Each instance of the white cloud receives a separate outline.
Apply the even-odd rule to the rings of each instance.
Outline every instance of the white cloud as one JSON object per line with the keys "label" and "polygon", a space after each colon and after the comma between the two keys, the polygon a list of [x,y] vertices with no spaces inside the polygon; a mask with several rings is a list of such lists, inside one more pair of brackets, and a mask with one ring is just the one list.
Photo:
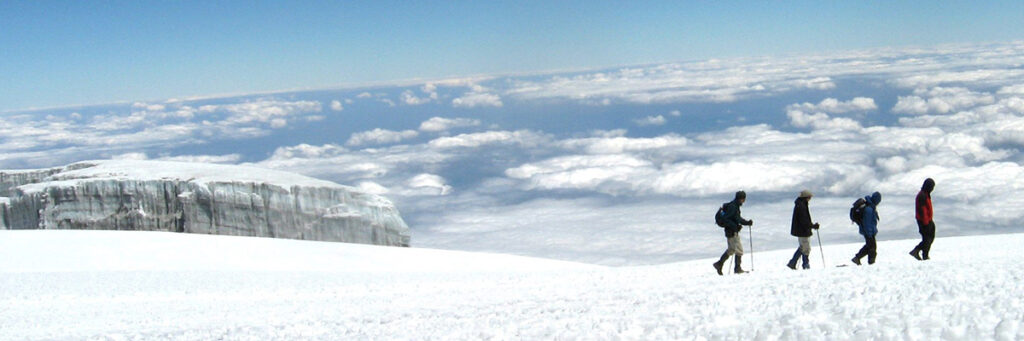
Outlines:
{"label": "white cloud", "polygon": [[818,90],[825,90],[834,89],[836,85],[831,79],[830,77],[817,77],[810,79],[804,79],[794,80],[793,83],[799,87],[800,87]]}
{"label": "white cloud", "polygon": [[894,80],[894,84],[901,87],[918,89],[946,85],[960,85],[964,84],[985,85],[989,86],[994,85],[1004,85],[1011,82],[1016,82],[1024,76],[1024,70],[1012,68],[987,68],[968,71],[947,71],[914,73]]}
{"label": "white cloud", "polygon": [[433,117],[428,120],[421,123],[419,127],[419,131],[430,132],[438,132],[447,131],[455,128],[472,127],[481,125],[481,121],[476,119],[460,118],[453,118],[453,119],[438,117]]}
{"label": "white cloud", "polygon": [[431,83],[426,83],[421,87],[421,91],[424,91],[422,92],[432,95],[429,97],[436,99],[437,97],[437,87],[435,84]]}
{"label": "white cloud", "polygon": [[674,135],[665,135],[649,138],[629,138],[624,136],[625,131],[615,131],[613,132],[603,132],[591,138],[571,139],[563,140],[558,143],[561,147],[570,150],[578,150],[590,154],[610,154],[633,153],[652,153],[660,150],[675,149],[681,148],[689,145],[691,141],[687,138]]}
{"label": "white cloud", "polygon": [[408,180],[406,184],[409,189],[409,193],[406,195],[436,195],[443,196],[448,195],[452,192],[452,187],[448,185],[443,177],[433,174],[419,174]]}
{"label": "white cloud", "polygon": [[490,107],[502,107],[503,103],[500,96],[491,93],[481,92],[469,92],[460,97],[453,99],[452,104],[454,107],[461,108]]}
{"label": "white cloud", "polygon": [[1024,84],[1017,84],[1013,85],[1007,86],[1000,88],[997,92],[997,94],[1002,95],[1024,95]]}
{"label": "white cloud", "polygon": [[818,130],[858,130],[863,128],[860,123],[850,118],[842,117],[833,117],[828,114],[841,114],[853,112],[862,112],[876,110],[877,106],[872,98],[857,97],[849,101],[840,101],[834,98],[827,98],[816,104],[807,102],[787,106],[786,111],[791,124],[796,127],[803,128],[809,127]]}
{"label": "white cloud", "polygon": [[348,152],[348,150],[341,146],[330,144],[319,146],[315,146],[307,144],[302,144],[294,146],[277,148],[270,159],[314,158],[322,158],[340,155]]}
{"label": "white cloud", "polygon": [[[225,155],[190,155],[164,156],[153,158],[154,160],[171,161],[197,163],[235,164],[241,160],[242,156],[239,154],[227,154]],[[111,156],[111,159],[120,160],[148,160],[152,159],[145,153],[141,152],[133,152],[131,153],[125,153]]]}
{"label": "white cloud", "polygon": [[144,153],[138,152],[134,152],[132,153],[128,153],[116,155],[112,156],[111,159],[118,160],[147,160],[148,156]]}
{"label": "white cloud", "polygon": [[[728,102],[748,98],[766,97],[799,90],[829,90],[837,88],[836,79],[862,76],[885,77],[898,86],[910,88],[927,88],[949,84],[958,86],[977,85],[988,87],[1018,84],[1024,73],[1019,67],[1023,59],[1019,44],[1007,43],[1000,46],[1005,52],[992,55],[993,45],[965,45],[950,47],[869,50],[831,55],[817,55],[782,58],[746,58],[679,63],[588,72],[569,76],[557,75],[537,80],[513,80],[513,86],[504,94],[526,100],[539,99],[561,99],[593,104],[616,100],[642,104],[684,102]],[[944,71],[951,68],[962,68],[972,71]]]}
{"label": "white cloud", "polygon": [[147,111],[164,111],[167,106],[160,104],[149,104],[141,102],[136,102],[132,104],[132,109],[141,109]]}
{"label": "white cloud", "polygon": [[468,134],[462,134],[450,137],[443,137],[430,141],[429,145],[434,148],[448,149],[449,148],[474,148],[486,145],[496,144],[503,145],[535,146],[548,141],[549,138],[540,134],[525,130],[518,131],[492,131]]}
{"label": "white cloud", "polygon": [[529,180],[529,188],[552,189],[575,189],[598,190],[614,193],[631,188],[635,179],[641,179],[654,173],[653,165],[649,162],[629,155],[582,155],[558,157],[536,163],[532,163],[506,170],[505,174],[512,178]]}
{"label": "white cloud", "polygon": [[[404,104],[409,105],[420,105],[429,103],[433,100],[429,97],[423,98],[417,97],[412,91],[406,90],[400,95],[400,99]],[[434,95],[436,98],[436,93]]]}
{"label": "white cloud", "polygon": [[640,126],[653,126],[651,125],[657,126],[664,125],[667,121],[664,116],[660,115],[655,116],[649,116],[639,119],[635,119],[633,122]]}
{"label": "white cloud", "polygon": [[681,163],[672,165],[659,174],[649,186],[650,191],[657,193],[683,195],[692,194],[705,195],[731,192],[741,189],[752,191],[785,191],[786,189],[799,188],[809,180],[818,180],[825,175],[823,173],[829,172],[829,168],[813,169],[797,163],[754,162],[730,161],[707,164]]}
{"label": "white cloud", "polygon": [[349,146],[358,146],[368,144],[384,144],[397,143],[404,140],[414,138],[418,136],[418,132],[413,130],[398,131],[394,131],[377,128],[376,129],[369,131],[352,134],[352,135],[346,143]]}
{"label": "white cloud", "polygon": [[947,88],[937,87],[929,90],[916,90],[914,96],[900,96],[897,103],[892,110],[892,112],[916,115],[933,114],[943,114],[954,113],[961,110],[987,104],[995,103],[995,98],[991,94],[975,92],[965,88]]}
{"label": "white cloud", "polygon": [[389,189],[381,185],[371,181],[364,181],[359,183],[356,187],[356,189],[362,192],[371,194],[380,195],[384,195],[389,193]]}
{"label": "white cloud", "polygon": [[243,156],[239,154],[226,154],[224,155],[190,155],[168,156],[156,158],[158,160],[174,161],[183,162],[204,163],[227,164],[236,164],[240,162]]}
{"label": "white cloud", "polygon": [[330,104],[330,106],[331,110],[336,111],[342,111],[344,110],[344,106],[343,105],[340,101],[336,100],[332,100]]}
{"label": "white cloud", "polygon": [[276,120],[307,113],[317,113],[321,111],[322,106],[319,102],[313,101],[303,101],[289,102],[273,100],[261,100],[257,101],[236,104],[216,105],[205,105],[200,107],[199,111],[204,113],[223,112],[229,113],[231,115],[223,121],[229,124],[241,124],[253,122],[258,122],[267,123]]}
{"label": "white cloud", "polygon": [[810,103],[804,103],[791,105],[786,108],[793,110],[799,110],[807,112],[819,112],[839,114],[842,113],[877,110],[874,99],[865,97],[857,97],[849,101],[844,102],[834,98],[827,98],[816,104]]}
{"label": "white cloud", "polygon": [[788,110],[787,115],[790,119],[792,126],[803,128],[810,127],[817,130],[858,130],[863,127],[857,121],[847,118],[833,118],[824,113],[819,113],[809,114],[799,110]]}

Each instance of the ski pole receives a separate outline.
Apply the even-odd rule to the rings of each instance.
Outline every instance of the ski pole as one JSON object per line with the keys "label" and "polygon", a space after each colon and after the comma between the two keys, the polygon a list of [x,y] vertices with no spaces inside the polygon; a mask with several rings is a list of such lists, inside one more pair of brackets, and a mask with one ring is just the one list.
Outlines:
{"label": "ski pole", "polygon": [[819,242],[819,250],[821,254],[822,258],[823,265],[822,266],[823,268],[826,267],[824,254],[823,253],[823,246],[821,242],[820,235],[820,228],[818,232],[816,235]]}

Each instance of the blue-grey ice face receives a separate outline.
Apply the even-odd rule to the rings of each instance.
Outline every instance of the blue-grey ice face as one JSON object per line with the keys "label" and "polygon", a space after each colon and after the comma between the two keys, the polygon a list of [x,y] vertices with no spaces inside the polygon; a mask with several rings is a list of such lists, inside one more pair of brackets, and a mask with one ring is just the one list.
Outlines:
{"label": "blue-grey ice face", "polygon": [[748,191],[744,217],[757,219],[765,247],[788,247],[789,211],[800,190],[809,189],[819,197],[811,207],[812,218],[822,223],[825,240],[856,241],[844,216],[851,200],[879,190],[889,198],[879,208],[882,217],[880,238],[914,238],[912,198],[925,177],[944,183],[934,197],[937,221],[950,233],[976,233],[1020,226],[1024,212],[1012,189],[1021,183],[1024,137],[1024,44],[1010,43],[925,49],[861,51],[844,55],[716,60],[618,68],[571,73],[443,80],[386,86],[265,94],[223,98],[162,100],[88,107],[5,113],[0,121],[0,168],[40,168],[87,159],[142,158],[249,164],[297,172],[349,185],[393,199],[413,229],[413,245],[507,252],[616,264],[651,263],[701,256],[721,246],[708,214],[738,190]]}

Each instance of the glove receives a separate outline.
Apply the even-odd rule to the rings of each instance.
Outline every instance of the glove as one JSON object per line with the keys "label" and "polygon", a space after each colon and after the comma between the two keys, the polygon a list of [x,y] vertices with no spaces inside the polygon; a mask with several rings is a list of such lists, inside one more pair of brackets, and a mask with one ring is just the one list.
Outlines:
{"label": "glove", "polygon": [[753,226],[754,222],[753,220],[749,220],[749,224],[746,225],[750,226]]}
{"label": "glove", "polygon": [[819,229],[820,225],[817,223],[816,222],[813,226],[812,225],[813,229]]}

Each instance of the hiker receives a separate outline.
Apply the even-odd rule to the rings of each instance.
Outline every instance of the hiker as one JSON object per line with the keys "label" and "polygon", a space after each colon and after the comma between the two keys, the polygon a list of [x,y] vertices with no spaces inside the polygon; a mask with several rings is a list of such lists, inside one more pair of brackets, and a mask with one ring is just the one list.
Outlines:
{"label": "hiker", "polygon": [[791,235],[798,238],[799,246],[793,255],[792,259],[787,263],[787,267],[796,270],[796,266],[799,259],[802,259],[802,269],[810,269],[809,256],[811,249],[810,237],[812,236],[812,229],[819,229],[819,223],[813,223],[809,211],[808,204],[813,195],[809,190],[803,190],[795,201],[795,206],[793,212],[791,227]]}
{"label": "hiker", "polygon": [[934,188],[936,182],[932,179],[928,177],[924,182],[916,198],[916,219],[922,239],[922,240],[909,254],[918,260],[928,260],[930,249],[935,237],[935,225],[933,219],[933,210],[930,195]]}
{"label": "hiker", "polygon": [[742,225],[753,226],[753,221],[742,218],[740,208],[745,201],[747,194],[743,191],[736,192],[734,200],[728,203],[723,206],[724,214],[721,225],[724,229],[727,240],[728,247],[721,257],[719,261],[713,264],[714,267],[719,275],[723,275],[722,269],[727,259],[731,256],[735,255],[735,260],[734,273],[746,273],[741,267],[741,258],[744,252],[739,231],[742,229]]}
{"label": "hiker", "polygon": [[862,218],[862,224],[859,225],[860,234],[864,236],[866,243],[855,256],[852,260],[854,264],[861,265],[861,260],[864,256],[868,256],[868,264],[874,264],[877,256],[876,237],[878,231],[877,224],[879,220],[879,216],[877,212],[877,206],[881,200],[881,194],[875,191],[872,195],[865,197],[866,205],[864,208]]}

